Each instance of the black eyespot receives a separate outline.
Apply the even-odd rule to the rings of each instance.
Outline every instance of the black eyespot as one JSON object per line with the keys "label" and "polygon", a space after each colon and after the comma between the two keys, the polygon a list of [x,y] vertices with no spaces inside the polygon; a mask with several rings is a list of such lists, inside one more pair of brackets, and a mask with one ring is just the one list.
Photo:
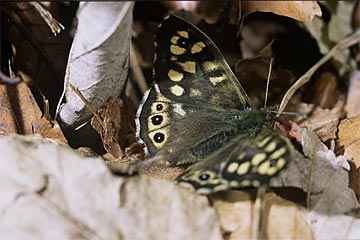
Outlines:
{"label": "black eyespot", "polygon": [[177,43],[180,47],[187,48],[185,47],[189,44],[188,43],[187,39],[186,39],[182,37],[178,39]]}
{"label": "black eyespot", "polygon": [[208,174],[203,174],[199,176],[199,179],[203,181],[204,181],[210,178],[210,175]]}
{"label": "black eyespot", "polygon": [[163,120],[163,116],[159,115],[154,115],[156,116],[151,117],[151,120],[154,125],[159,125],[161,124]]}
{"label": "black eyespot", "polygon": [[157,104],[156,106],[156,110],[159,111],[161,111],[163,109],[163,105],[161,104]]}
{"label": "black eyespot", "polygon": [[270,167],[275,167],[277,164],[277,159],[274,159],[270,161]]}
{"label": "black eyespot", "polygon": [[159,143],[163,142],[165,138],[164,134],[160,133],[156,133],[154,136],[154,138],[153,138],[155,142]]}

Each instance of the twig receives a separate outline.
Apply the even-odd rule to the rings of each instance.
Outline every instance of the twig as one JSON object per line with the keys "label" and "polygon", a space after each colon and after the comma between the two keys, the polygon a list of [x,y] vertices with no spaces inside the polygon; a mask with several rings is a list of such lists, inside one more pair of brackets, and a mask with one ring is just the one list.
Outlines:
{"label": "twig", "polygon": [[101,117],[97,112],[91,105],[78,89],[76,88],[70,83],[69,85],[71,89],[75,92],[87,107],[89,110],[95,117],[99,122],[100,123],[102,123],[102,121]]}
{"label": "twig", "polygon": [[264,187],[259,187],[257,190],[257,194],[254,206],[252,217],[253,220],[251,228],[251,239],[259,239],[259,237],[262,227],[262,222],[263,206],[263,202],[266,191],[266,188]]}
{"label": "twig", "polygon": [[335,55],[347,48],[351,46],[360,42],[360,31],[357,31],[348,37],[344,39],[341,41],[336,45],[323,57],[312,67],[302,76],[298,79],[286,93],[283,98],[279,108],[277,116],[279,116],[283,110],[284,110],[290,99],[297,90],[310,80],[311,76],[325,63]]}
{"label": "twig", "polygon": [[12,78],[6,75],[1,71],[0,72],[0,83],[12,84],[16,84],[20,82],[22,80],[18,77]]}

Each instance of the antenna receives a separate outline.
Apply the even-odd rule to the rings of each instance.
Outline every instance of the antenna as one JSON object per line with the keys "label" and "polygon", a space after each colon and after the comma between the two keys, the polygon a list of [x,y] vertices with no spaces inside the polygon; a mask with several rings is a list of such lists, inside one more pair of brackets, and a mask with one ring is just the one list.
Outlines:
{"label": "antenna", "polygon": [[273,58],[271,58],[270,61],[270,63],[268,75],[266,87],[265,99],[264,104],[264,108],[266,108],[268,96],[268,91],[269,87],[270,77],[272,69]]}

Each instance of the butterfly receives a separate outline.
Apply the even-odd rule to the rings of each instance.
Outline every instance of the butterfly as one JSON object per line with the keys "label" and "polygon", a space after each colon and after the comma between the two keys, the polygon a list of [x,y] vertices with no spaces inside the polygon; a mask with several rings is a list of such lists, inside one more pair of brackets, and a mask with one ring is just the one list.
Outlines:
{"label": "butterfly", "polygon": [[265,109],[256,109],[252,107],[248,96],[231,70],[220,51],[208,36],[195,26],[183,19],[174,15],[170,15],[164,18],[157,31],[155,42],[155,52],[153,74],[154,84],[144,95],[136,115],[136,137],[145,147],[146,156],[151,157],[156,155],[161,156],[167,161],[169,166],[190,165],[187,169],[176,178],[176,182],[183,186],[202,194],[206,194],[226,189],[267,186],[273,177],[278,175],[289,163],[292,154],[288,141],[278,133],[271,128],[274,117],[273,113]]}

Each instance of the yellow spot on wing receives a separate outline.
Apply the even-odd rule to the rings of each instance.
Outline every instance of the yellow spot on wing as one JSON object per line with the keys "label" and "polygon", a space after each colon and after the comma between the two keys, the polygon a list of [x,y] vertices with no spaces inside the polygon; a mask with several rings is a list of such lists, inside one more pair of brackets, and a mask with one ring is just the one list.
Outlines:
{"label": "yellow spot on wing", "polygon": [[184,76],[183,73],[178,72],[174,70],[170,70],[168,73],[168,75],[170,79],[170,80],[175,81],[180,81],[182,80]]}
{"label": "yellow spot on wing", "polygon": [[271,136],[269,136],[267,137],[257,144],[258,146],[258,147],[262,148],[271,138]]}
{"label": "yellow spot on wing", "polygon": [[193,61],[187,61],[183,63],[179,62],[178,63],[183,69],[185,71],[191,73],[195,73],[196,71],[196,63]]}
{"label": "yellow spot on wing", "polygon": [[227,168],[227,172],[232,173],[234,173],[237,169],[239,165],[238,163],[234,162],[230,164]]}
{"label": "yellow spot on wing", "polygon": [[266,154],[264,153],[257,153],[251,160],[252,165],[256,165],[255,166],[259,164],[259,163],[265,159],[266,159]]}
{"label": "yellow spot on wing", "polygon": [[202,51],[202,47],[201,47],[196,44],[194,44],[191,49],[191,53],[194,54]]}
{"label": "yellow spot on wing", "polygon": [[247,162],[242,163],[237,170],[237,174],[242,175],[248,172],[248,170],[250,166],[250,162],[247,161]]}
{"label": "yellow spot on wing", "polygon": [[186,38],[189,38],[188,33],[189,32],[183,31],[179,31],[177,32],[179,36]]}
{"label": "yellow spot on wing", "polygon": [[211,77],[209,78],[210,82],[214,85],[218,85],[217,84],[222,82],[222,81],[226,80],[227,76],[226,78],[226,75],[223,75],[215,77]]}
{"label": "yellow spot on wing", "polygon": [[203,66],[206,70],[214,70],[220,67],[219,66],[219,65],[211,61],[206,61],[202,64]]}
{"label": "yellow spot on wing", "polygon": [[171,43],[176,44],[177,44],[177,40],[181,37],[177,36],[173,36],[171,39]]}
{"label": "yellow spot on wing", "polygon": [[[168,128],[164,128],[157,131],[154,131],[149,133],[149,137],[152,142],[156,148],[160,148],[166,143],[167,139],[168,132]],[[156,133],[162,133],[164,135],[164,139],[163,141],[159,143],[154,140],[154,137]]]}
{"label": "yellow spot on wing", "polygon": [[276,142],[274,141],[272,141],[272,142],[268,144],[264,150],[267,152],[273,152],[271,151],[275,150],[276,146]]}
{"label": "yellow spot on wing", "polygon": [[176,55],[181,55],[185,53],[186,51],[186,49],[172,44],[170,47],[170,49],[171,53],[172,53]]}
{"label": "yellow spot on wing", "polygon": [[257,187],[261,186],[260,185],[260,182],[257,180],[253,180],[252,182],[252,186]]}
{"label": "yellow spot on wing", "polygon": [[274,159],[278,158],[283,155],[286,151],[286,149],[287,148],[283,147],[277,150],[273,153],[270,155],[269,159]]}
{"label": "yellow spot on wing", "polygon": [[170,89],[173,94],[177,96],[181,96],[184,92],[184,90],[181,86],[177,85],[175,85],[170,88]]}

